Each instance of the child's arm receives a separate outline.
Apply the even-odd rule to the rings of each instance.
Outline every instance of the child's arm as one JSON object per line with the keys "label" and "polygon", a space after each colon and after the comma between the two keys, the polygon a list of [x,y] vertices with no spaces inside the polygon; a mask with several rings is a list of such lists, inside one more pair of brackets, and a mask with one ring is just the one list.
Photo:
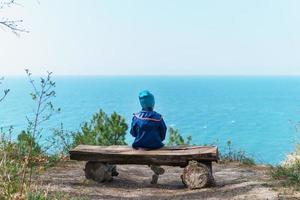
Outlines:
{"label": "child's arm", "polygon": [[162,118],[161,123],[160,133],[162,141],[165,140],[166,133],[167,129],[166,125],[163,119]]}
{"label": "child's arm", "polygon": [[136,137],[137,133],[136,135],[135,127],[136,121],[134,116],[132,119],[131,127],[130,132],[130,134],[134,137]]}

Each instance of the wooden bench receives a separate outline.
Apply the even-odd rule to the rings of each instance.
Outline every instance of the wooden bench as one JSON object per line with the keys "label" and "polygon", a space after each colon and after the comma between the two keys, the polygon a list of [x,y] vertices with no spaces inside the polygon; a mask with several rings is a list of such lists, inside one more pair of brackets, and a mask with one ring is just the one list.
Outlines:
{"label": "wooden bench", "polygon": [[128,146],[102,146],[80,145],[69,152],[71,160],[87,161],[84,171],[87,179],[92,179],[99,182],[110,181],[119,173],[116,170],[116,164],[126,164],[149,165],[154,172],[152,179],[152,183],[157,183],[158,176],[164,173],[164,170],[159,167],[163,165],[170,166],[177,166],[185,168],[181,177],[182,181],[188,188],[192,189],[201,188],[213,183],[214,181],[212,170],[212,162],[218,162],[218,149],[214,146],[186,146],[166,147],[156,150],[144,151],[140,150],[136,150]]}

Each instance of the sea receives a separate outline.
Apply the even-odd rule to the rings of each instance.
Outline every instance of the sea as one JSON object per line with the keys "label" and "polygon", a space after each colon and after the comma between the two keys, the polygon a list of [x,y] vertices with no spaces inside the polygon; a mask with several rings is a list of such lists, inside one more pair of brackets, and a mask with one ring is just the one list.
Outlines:
{"label": "sea", "polygon": [[[57,76],[53,75],[53,79],[56,83],[56,96],[53,100],[53,105],[57,108],[61,108],[60,112],[55,114],[47,121],[42,124],[43,132],[42,142],[48,141],[44,138],[50,137],[54,128],[58,128],[62,122],[65,130],[78,131],[82,123],[90,120],[93,114],[102,109],[109,114],[115,111],[124,117],[129,126],[134,112],[141,110],[138,99],[138,93],[143,90],[149,90],[154,94],[156,102],[155,110],[161,113],[168,127],[177,128],[184,137],[192,135],[192,143],[197,145],[206,144],[218,145],[220,152],[227,152],[227,141],[231,141],[232,149],[245,151],[247,155],[255,158],[258,163],[271,164],[275,165],[280,163],[288,153],[292,152],[300,141],[300,134],[298,130],[298,121],[300,121],[300,77],[230,76]],[[30,95],[33,89],[27,78],[19,76],[7,76],[0,86],[0,89],[10,88],[10,92],[4,101],[0,103],[0,127],[6,128],[13,126],[13,138],[22,130],[26,129],[27,125],[26,117],[32,117],[34,105]],[[127,130],[126,141],[129,145],[133,139]],[[36,83],[38,83],[38,77],[35,77]]]}

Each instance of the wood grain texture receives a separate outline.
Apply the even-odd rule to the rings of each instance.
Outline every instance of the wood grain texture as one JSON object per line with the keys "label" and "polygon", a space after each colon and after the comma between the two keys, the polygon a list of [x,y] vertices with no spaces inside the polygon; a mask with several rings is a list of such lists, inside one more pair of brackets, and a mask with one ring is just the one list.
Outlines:
{"label": "wood grain texture", "polygon": [[199,189],[204,187],[207,186],[210,181],[210,177],[209,168],[205,165],[201,163],[194,161],[190,161],[188,165],[188,166],[185,167],[183,171],[183,175],[181,176],[182,180],[183,183],[190,189]]}
{"label": "wood grain texture", "polygon": [[218,160],[218,151],[217,147],[213,146],[186,146],[166,147],[156,150],[145,151],[141,150],[136,150],[131,147],[127,146],[100,146],[84,145],[80,145],[75,148],[69,152],[71,160],[88,161],[96,161],[111,164],[130,164],[153,165],[186,166],[189,161],[193,160],[201,162],[210,162]]}

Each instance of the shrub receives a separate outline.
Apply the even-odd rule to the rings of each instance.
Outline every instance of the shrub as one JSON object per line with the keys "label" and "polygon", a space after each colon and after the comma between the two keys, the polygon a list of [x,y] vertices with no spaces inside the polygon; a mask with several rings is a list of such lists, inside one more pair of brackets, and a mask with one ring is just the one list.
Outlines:
{"label": "shrub", "polygon": [[282,183],[287,186],[292,186],[299,187],[300,185],[300,161],[298,160],[293,163],[294,164],[278,166],[274,167],[271,171],[271,176],[274,180],[278,180]]}
{"label": "shrub", "polygon": [[0,199],[9,199],[13,198],[13,195],[17,193],[19,189],[20,180],[20,176],[22,171],[22,166],[23,162],[19,159],[14,159],[16,158],[12,155],[15,155],[17,151],[16,145],[10,143],[6,143],[4,146],[2,142],[0,153]]}
{"label": "shrub", "polygon": [[185,139],[182,137],[178,129],[174,129],[173,127],[169,127],[169,137],[168,141],[167,146],[182,145],[189,145],[192,139],[192,138],[193,137],[189,136]]}
{"label": "shrub", "polygon": [[221,152],[219,156],[221,161],[226,162],[231,162],[236,161],[242,164],[249,165],[255,165],[256,163],[254,158],[249,156],[244,152],[246,151],[240,150],[234,150],[232,146],[232,144],[230,140],[228,140],[226,144],[226,147],[223,153],[222,154]]}
{"label": "shrub", "polygon": [[30,149],[29,148],[31,144],[32,146],[32,156],[37,156],[41,154],[42,152],[40,145],[36,142],[35,138],[31,137],[33,136],[28,133],[29,132],[23,131],[18,135],[17,139],[17,143],[16,144],[18,148],[19,153],[21,156],[25,156],[28,155]]}
{"label": "shrub", "polygon": [[124,118],[119,115],[115,112],[109,117],[103,110],[98,111],[100,112],[94,114],[90,122],[85,122],[81,127],[81,131],[77,132],[78,133],[73,133],[73,140],[74,138],[73,147],[80,144],[99,145],[122,145],[126,144],[125,139],[126,132],[128,128]]}
{"label": "shrub", "polygon": [[67,193],[63,192],[51,192],[44,190],[40,190],[36,189],[35,191],[29,192],[26,199],[31,200],[86,200],[89,198],[80,196],[74,197]]}
{"label": "shrub", "polygon": [[[31,77],[29,70],[26,71],[30,84],[32,85],[33,91],[30,95],[35,103],[36,107],[33,114],[33,118],[27,117],[28,125],[27,131],[22,131],[19,135],[16,142],[11,140],[11,128],[7,138],[1,129],[0,148],[0,199],[26,199],[28,194],[31,190],[31,180],[33,172],[37,172],[35,166],[38,165],[42,165],[48,163],[48,159],[41,149],[37,142],[37,138],[40,138],[42,131],[41,124],[49,119],[56,110],[53,107],[51,100],[55,95],[53,88],[56,84],[51,79],[51,73],[48,73],[46,77],[40,79],[39,85],[36,85],[34,81]],[[8,89],[5,93],[4,97],[8,94]]]}
{"label": "shrub", "polygon": [[272,168],[271,173],[271,177],[275,180],[279,180],[283,185],[297,187],[295,188],[299,189],[300,183],[300,145],[299,143],[296,147],[295,151],[292,153],[287,155],[285,160],[283,161],[281,165]]}
{"label": "shrub", "polygon": [[65,130],[62,123],[61,122],[60,128],[54,129],[53,128],[53,133],[49,139],[48,140],[49,145],[47,148],[47,150],[51,149],[51,151],[59,154],[62,156],[66,156],[69,154],[69,150],[73,147],[73,135],[76,135],[71,131]]}

